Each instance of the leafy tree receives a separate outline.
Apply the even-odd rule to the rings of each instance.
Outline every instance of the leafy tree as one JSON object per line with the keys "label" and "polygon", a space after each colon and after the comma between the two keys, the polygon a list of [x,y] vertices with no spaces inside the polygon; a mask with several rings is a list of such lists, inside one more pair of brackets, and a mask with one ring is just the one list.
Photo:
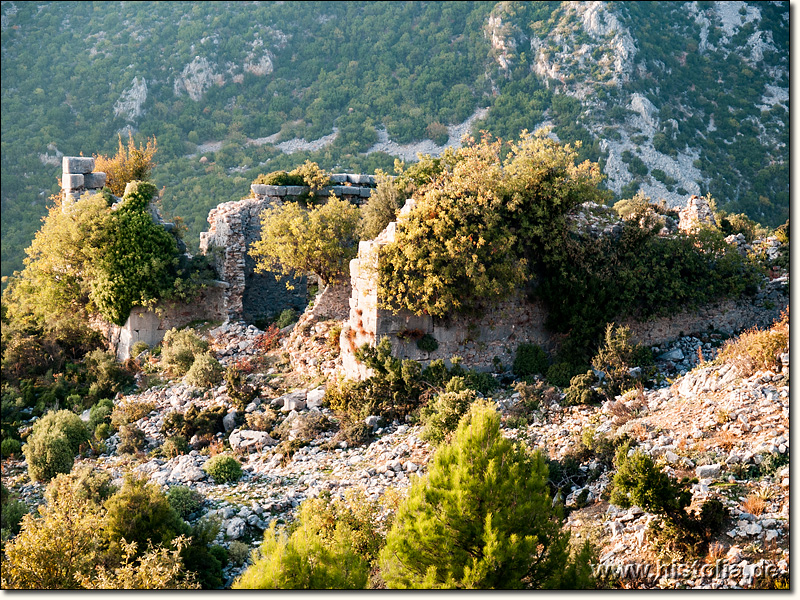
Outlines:
{"label": "leafy tree", "polygon": [[455,151],[453,164],[415,194],[416,206],[399,224],[395,241],[382,248],[379,267],[380,302],[385,307],[442,317],[457,312],[466,313],[478,311],[484,303],[506,298],[528,280],[546,253],[551,251],[566,226],[564,215],[577,204],[590,200],[602,200],[603,194],[597,187],[601,177],[597,165],[586,163],[575,166],[576,151],[568,145],[563,146],[547,137],[544,130],[534,135],[524,133],[519,142],[510,145],[505,159],[501,161],[501,144],[484,139]]}
{"label": "leafy tree", "polygon": [[146,479],[127,475],[122,488],[107,500],[104,504],[106,511],[104,522],[105,537],[113,544],[119,544],[123,549],[125,542],[129,544],[135,542],[140,553],[146,549],[148,543],[157,544],[168,544],[181,533],[185,533],[185,525],[173,508],[165,495],[156,485],[147,483]]}
{"label": "leafy tree", "polygon": [[208,342],[200,338],[192,328],[179,330],[174,328],[166,332],[162,344],[162,362],[167,370],[173,375],[182,376],[188,372],[196,358],[208,350]]}
{"label": "leafy tree", "polygon": [[81,445],[89,440],[89,432],[79,416],[67,410],[49,412],[36,422],[23,450],[28,466],[28,471],[31,478],[36,481],[47,482],[59,473],[68,473],[74,463],[74,457],[79,451]]}
{"label": "leafy tree", "polygon": [[186,573],[181,556],[181,552],[187,544],[186,538],[180,537],[175,540],[173,549],[159,546],[150,548],[141,555],[137,552],[137,544],[122,542],[122,562],[119,567],[109,568],[102,564],[97,565],[94,571],[87,575],[81,574],[77,578],[85,589],[127,590],[132,589],[199,589],[199,584],[195,582],[193,573]]}
{"label": "leafy tree", "polygon": [[6,545],[2,573],[2,587],[8,589],[75,589],[81,586],[81,575],[89,573],[100,552],[102,538],[98,534],[102,527],[102,519],[98,506],[79,496],[76,491],[67,487],[56,496],[49,497],[47,502],[39,507],[37,517],[30,513],[23,517],[21,530],[18,536]]}
{"label": "leafy tree", "polygon": [[305,501],[301,506],[297,524],[290,534],[276,531],[274,522],[264,534],[264,540],[254,563],[234,582],[233,589],[363,589],[366,585],[369,572],[369,563],[354,546],[354,529],[352,524],[337,518],[321,499],[311,499]]}
{"label": "leafy tree", "polygon": [[381,574],[391,588],[563,588],[582,587],[588,583],[589,546],[585,545],[578,556],[571,559],[568,547],[569,533],[562,533],[560,511],[553,506],[547,489],[547,468],[540,452],[532,454],[501,435],[499,413],[488,403],[476,402],[459,425],[453,441],[438,450],[426,476],[415,481],[406,500],[399,509],[381,556]]}
{"label": "leafy tree", "polygon": [[150,174],[155,165],[153,158],[157,150],[157,142],[155,136],[147,140],[145,145],[136,146],[131,132],[129,136],[127,147],[123,145],[121,134],[118,135],[118,148],[116,156],[110,157],[101,155],[95,156],[95,169],[99,172],[105,172],[107,176],[106,185],[114,195],[121,197],[124,193],[126,185],[132,181],[144,181],[150,179]]}
{"label": "leafy tree", "polygon": [[405,195],[397,184],[385,174],[381,172],[377,176],[377,187],[361,210],[360,237],[366,240],[374,239],[391,221],[395,220],[397,211],[401,209],[405,201]]}
{"label": "leafy tree", "polygon": [[344,200],[332,198],[322,206],[306,210],[294,203],[289,203],[263,212],[261,239],[253,245],[250,254],[256,261],[256,271],[264,272],[273,270],[286,275],[296,276],[311,272],[315,273],[323,284],[331,283],[346,277],[350,260],[355,257],[357,249],[357,230],[359,219],[359,210]]}

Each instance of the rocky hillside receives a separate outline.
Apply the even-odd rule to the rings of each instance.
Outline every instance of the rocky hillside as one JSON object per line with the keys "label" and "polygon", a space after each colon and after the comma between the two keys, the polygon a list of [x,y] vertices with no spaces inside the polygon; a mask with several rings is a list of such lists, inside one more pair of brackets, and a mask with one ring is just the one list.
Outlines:
{"label": "rocky hillside", "polygon": [[[776,578],[789,572],[789,358],[787,317],[771,335],[786,335],[779,368],[770,371],[748,366],[744,350],[716,359],[723,338],[715,332],[701,332],[652,349],[657,359],[651,387],[635,389],[600,405],[567,406],[562,389],[550,388],[535,409],[526,403],[526,388],[515,388],[511,372],[495,375],[504,384],[490,396],[503,416],[504,435],[543,450],[550,459],[550,478],[567,510],[564,524],[578,541],[589,538],[599,550],[597,572],[610,587],[740,588],[755,585],[768,564]],[[121,451],[119,432],[80,462],[110,473],[117,484],[128,469],[167,489],[180,484],[202,493],[203,503],[188,519],[219,518],[221,527],[215,542],[228,547],[236,540],[257,548],[269,523],[291,523],[302,500],[330,493],[335,498],[357,488],[370,500],[382,501],[384,520],[417,476],[423,476],[436,448],[421,439],[423,427],[412,419],[402,423],[368,415],[362,424],[345,423],[329,408],[326,393],[337,367],[335,347],[325,342],[335,321],[327,311],[310,309],[295,326],[264,332],[240,322],[199,329],[222,366],[236,366],[243,372],[252,395],[243,408],[240,394],[245,387],[222,383],[203,389],[166,375],[160,358],[147,350],[136,358],[138,390],[116,398],[114,404],[134,414],[136,406],[147,412],[132,424],[143,432],[143,446],[137,452]],[[691,493],[694,508],[715,497],[729,510],[722,530],[695,568],[722,559],[727,569],[697,568],[687,577],[657,566],[677,559],[654,526],[660,517],[635,506],[625,510],[609,503],[608,491],[616,470],[608,450],[610,440],[626,437],[670,476],[693,478]],[[177,414],[189,418],[209,409],[222,417],[223,432],[191,437],[189,452],[165,456],[170,426]],[[25,462],[11,457],[3,460],[3,482],[31,508],[42,501],[43,485],[29,481]],[[244,476],[236,483],[217,483],[203,468],[219,452],[230,452],[240,459]],[[225,568],[225,586],[229,586],[246,565]],[[739,343],[754,349],[756,344],[745,334]]]}

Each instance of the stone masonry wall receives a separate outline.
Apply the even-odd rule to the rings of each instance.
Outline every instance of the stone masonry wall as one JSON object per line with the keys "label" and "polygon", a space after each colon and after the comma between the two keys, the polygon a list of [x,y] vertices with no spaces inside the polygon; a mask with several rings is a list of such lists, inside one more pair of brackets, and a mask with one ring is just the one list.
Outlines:
{"label": "stone masonry wall", "polygon": [[93,172],[95,167],[95,159],[91,157],[70,157],[64,156],[62,160],[62,175],[61,182],[64,199],[62,209],[79,200],[84,193],[97,191],[103,188],[107,178],[106,173],[100,172]]}
{"label": "stone masonry wall", "polygon": [[[379,249],[395,239],[397,222],[393,222],[373,240],[360,242],[358,256],[350,262],[352,293],[350,299],[350,317],[343,326],[340,341],[343,371],[346,377],[361,379],[369,376],[369,370],[355,359],[355,350],[365,343],[374,345],[384,337],[389,337],[395,357],[412,359],[425,363],[431,360],[461,356],[467,368],[489,369],[496,356],[506,367],[512,362],[516,348],[521,342],[536,343],[552,353],[557,350],[562,337],[547,331],[544,325],[547,313],[543,305],[519,296],[493,306],[479,319],[460,317],[447,320],[415,315],[404,310],[396,314],[378,307],[377,264]],[[619,323],[631,327],[633,341],[651,346],[674,340],[686,334],[714,330],[731,334],[753,326],[765,327],[774,322],[788,305],[788,276],[767,283],[755,297],[728,300],[667,317],[644,321],[621,319]],[[428,353],[417,348],[415,339],[424,334],[432,335],[439,344],[436,351]],[[410,199],[397,217],[401,221],[414,205]]]}
{"label": "stone masonry wall", "polygon": [[138,306],[132,310],[125,324],[121,327],[99,319],[94,320],[90,325],[105,337],[109,350],[115,353],[118,360],[124,360],[129,357],[132,346],[138,341],[143,341],[152,347],[161,342],[166,332],[172,328],[181,328],[194,321],[223,321],[226,316],[220,309],[224,306],[223,298],[225,286],[221,281],[216,285],[203,289],[191,303],[164,303],[151,310]]}

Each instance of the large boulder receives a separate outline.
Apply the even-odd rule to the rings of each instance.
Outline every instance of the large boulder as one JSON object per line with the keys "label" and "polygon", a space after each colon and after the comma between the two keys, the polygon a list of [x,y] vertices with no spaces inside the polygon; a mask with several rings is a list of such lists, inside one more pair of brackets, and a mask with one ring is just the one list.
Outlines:
{"label": "large boulder", "polygon": [[248,430],[241,430],[237,429],[232,432],[229,438],[230,447],[235,451],[239,451],[254,452],[264,447],[277,445],[277,441],[272,438],[268,433],[262,431]]}

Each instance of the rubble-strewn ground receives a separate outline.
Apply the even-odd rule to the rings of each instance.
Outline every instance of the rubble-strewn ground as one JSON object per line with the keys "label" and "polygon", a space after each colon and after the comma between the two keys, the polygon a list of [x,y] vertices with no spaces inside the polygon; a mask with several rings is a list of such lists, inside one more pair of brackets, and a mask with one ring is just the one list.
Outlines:
{"label": "rubble-strewn ground", "polygon": [[[675,558],[659,551],[651,525],[658,519],[635,506],[625,511],[607,503],[607,488],[613,476],[610,465],[592,456],[578,467],[585,484],[573,486],[564,499],[568,514],[564,522],[578,542],[588,537],[596,543],[600,564],[609,567],[611,585],[626,587],[738,588],[750,586],[768,563],[775,576],[789,572],[789,419],[788,352],[781,372],[760,372],[742,379],[730,364],[696,363],[713,358],[719,343],[717,339],[688,336],[671,345],[655,348],[661,373],[656,386],[600,406],[566,407],[556,400],[527,415],[527,425],[509,421],[505,434],[541,449],[553,460],[580,454],[588,437],[628,435],[673,476],[698,478],[692,486],[694,508],[709,498],[719,498],[732,512],[724,534],[717,540],[711,557],[702,557],[683,574],[675,572]],[[108,438],[106,453],[81,461],[109,471],[119,482],[130,468],[162,486],[186,485],[201,492],[207,500],[191,520],[216,515],[222,522],[217,542],[226,546],[237,539],[256,547],[271,521],[290,522],[302,500],[328,491],[335,496],[359,488],[372,500],[401,496],[417,475],[424,474],[435,448],[420,439],[421,426],[410,423],[386,423],[372,416],[366,421],[372,431],[369,444],[352,448],[335,436],[337,418],[323,403],[325,377],[336,363],[335,352],[326,342],[332,322],[301,319],[299,326],[306,328],[305,342],[285,331],[282,345],[265,356],[259,348],[264,332],[242,323],[227,323],[204,332],[219,360],[225,365],[234,363],[256,367],[248,381],[260,387],[260,394],[238,415],[224,383],[206,391],[192,388],[179,381],[159,380],[156,358],[139,357],[147,372],[138,377],[141,386],[153,386],[119,398],[115,402],[153,402],[155,409],[136,423],[148,437],[146,451],[136,456],[116,456],[117,435]],[[184,412],[192,405],[202,408],[223,404],[226,408],[226,433],[216,434],[241,457],[244,475],[239,483],[215,485],[202,468],[212,453],[208,448],[170,459],[148,457],[146,453],[160,447],[165,440],[160,428],[170,411]],[[333,426],[288,457],[267,432],[244,429],[243,416],[273,411],[294,438],[304,417],[319,411]],[[31,506],[41,501],[43,486],[29,481],[23,460],[4,461],[3,481]],[[521,395],[508,387],[493,395],[505,419],[513,413]],[[620,572],[617,567],[640,564],[653,566],[649,574]],[[302,377],[290,366],[289,359],[307,366]],[[226,568],[227,587],[242,568]]]}

